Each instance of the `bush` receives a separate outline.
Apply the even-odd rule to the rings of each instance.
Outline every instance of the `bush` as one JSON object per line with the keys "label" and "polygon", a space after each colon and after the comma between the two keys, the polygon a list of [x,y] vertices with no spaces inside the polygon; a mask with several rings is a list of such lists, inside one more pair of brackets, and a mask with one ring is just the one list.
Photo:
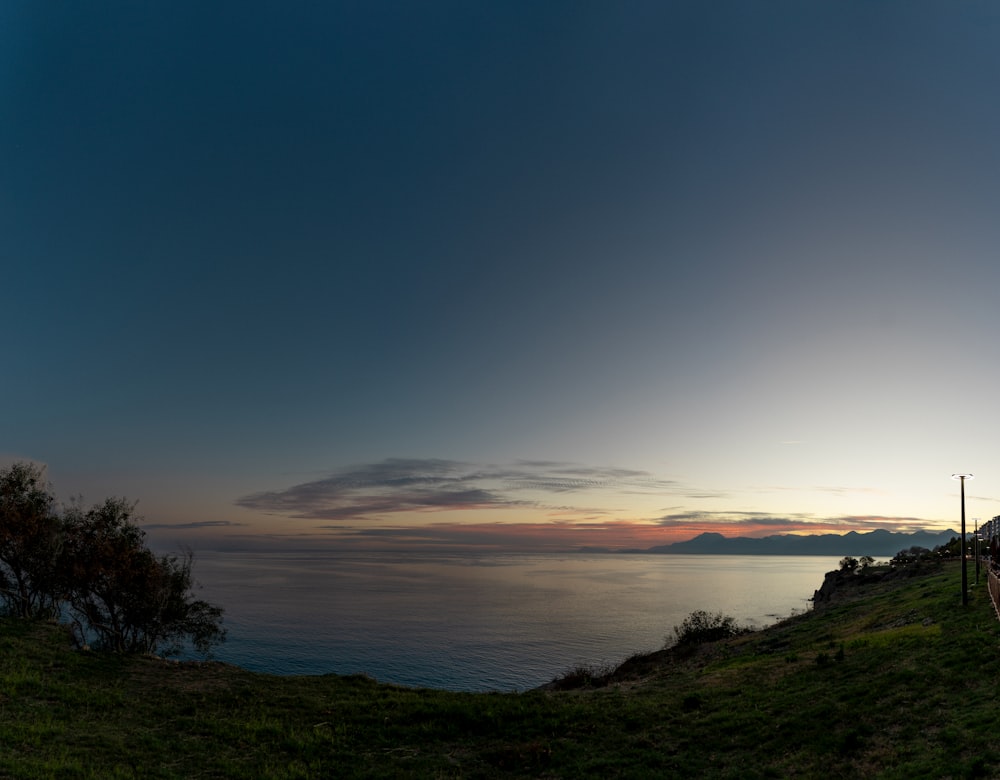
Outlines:
{"label": "bush", "polygon": [[603,687],[608,684],[615,670],[613,666],[607,664],[593,665],[579,664],[566,672],[550,684],[550,688],[557,690],[572,690],[582,688]]}
{"label": "bush", "polygon": [[[716,641],[752,632],[752,627],[739,625],[734,617],[698,610],[689,614],[680,625],[674,627],[673,646],[688,647]],[[667,644],[671,644],[669,637]]]}

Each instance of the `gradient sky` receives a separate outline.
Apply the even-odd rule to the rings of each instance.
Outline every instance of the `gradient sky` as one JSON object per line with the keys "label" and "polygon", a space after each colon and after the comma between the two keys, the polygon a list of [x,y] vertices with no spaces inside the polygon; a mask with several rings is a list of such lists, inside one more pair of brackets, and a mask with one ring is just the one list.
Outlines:
{"label": "gradient sky", "polygon": [[0,357],[0,459],[43,462],[59,497],[136,499],[152,540],[203,547],[320,545],[406,548],[464,545],[537,549],[659,545],[712,528],[726,535],[958,527],[958,470],[977,474],[966,490],[969,518],[999,515],[1000,261],[1000,6],[990,2],[436,2],[220,3],[160,2],[44,3],[14,0],[0,4]]}

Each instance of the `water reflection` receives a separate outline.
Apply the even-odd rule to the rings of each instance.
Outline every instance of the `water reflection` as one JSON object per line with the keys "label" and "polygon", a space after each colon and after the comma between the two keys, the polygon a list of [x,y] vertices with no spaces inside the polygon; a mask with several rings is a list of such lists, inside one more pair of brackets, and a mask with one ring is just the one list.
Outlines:
{"label": "water reflection", "polygon": [[810,556],[531,555],[462,556],[346,556],[331,554],[204,553],[196,559],[195,574],[204,587],[201,596],[225,608],[229,639],[214,657],[257,671],[284,674],[365,673],[385,682],[461,690],[520,690],[543,684],[574,665],[616,662],[633,652],[659,649],[668,633],[693,610],[721,611],[758,626],[809,607],[808,599],[838,559]]}

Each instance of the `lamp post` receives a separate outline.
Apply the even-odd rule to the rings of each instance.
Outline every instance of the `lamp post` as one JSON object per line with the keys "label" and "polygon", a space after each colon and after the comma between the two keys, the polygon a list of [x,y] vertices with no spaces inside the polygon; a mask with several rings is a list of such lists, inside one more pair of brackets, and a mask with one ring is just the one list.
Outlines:
{"label": "lamp post", "polygon": [[972,473],[958,473],[952,475],[952,478],[960,481],[961,487],[961,531],[960,544],[962,563],[962,604],[967,606],[968,600],[966,546],[966,530],[965,499],[964,484],[967,479],[973,479]]}

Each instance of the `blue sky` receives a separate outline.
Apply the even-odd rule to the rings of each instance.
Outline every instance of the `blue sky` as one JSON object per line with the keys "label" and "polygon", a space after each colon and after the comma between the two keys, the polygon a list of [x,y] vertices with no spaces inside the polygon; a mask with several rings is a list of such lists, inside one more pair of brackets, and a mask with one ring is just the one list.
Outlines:
{"label": "blue sky", "polygon": [[0,390],[0,459],[43,462],[60,497],[137,499],[152,539],[195,545],[628,546],[663,543],[712,527],[727,534],[957,526],[959,493],[950,473],[969,470],[969,517],[998,515],[995,404],[1000,178],[999,9],[988,3],[839,2],[427,3],[161,3],[43,4],[14,1],[0,7],[0,323],[6,336]]}

